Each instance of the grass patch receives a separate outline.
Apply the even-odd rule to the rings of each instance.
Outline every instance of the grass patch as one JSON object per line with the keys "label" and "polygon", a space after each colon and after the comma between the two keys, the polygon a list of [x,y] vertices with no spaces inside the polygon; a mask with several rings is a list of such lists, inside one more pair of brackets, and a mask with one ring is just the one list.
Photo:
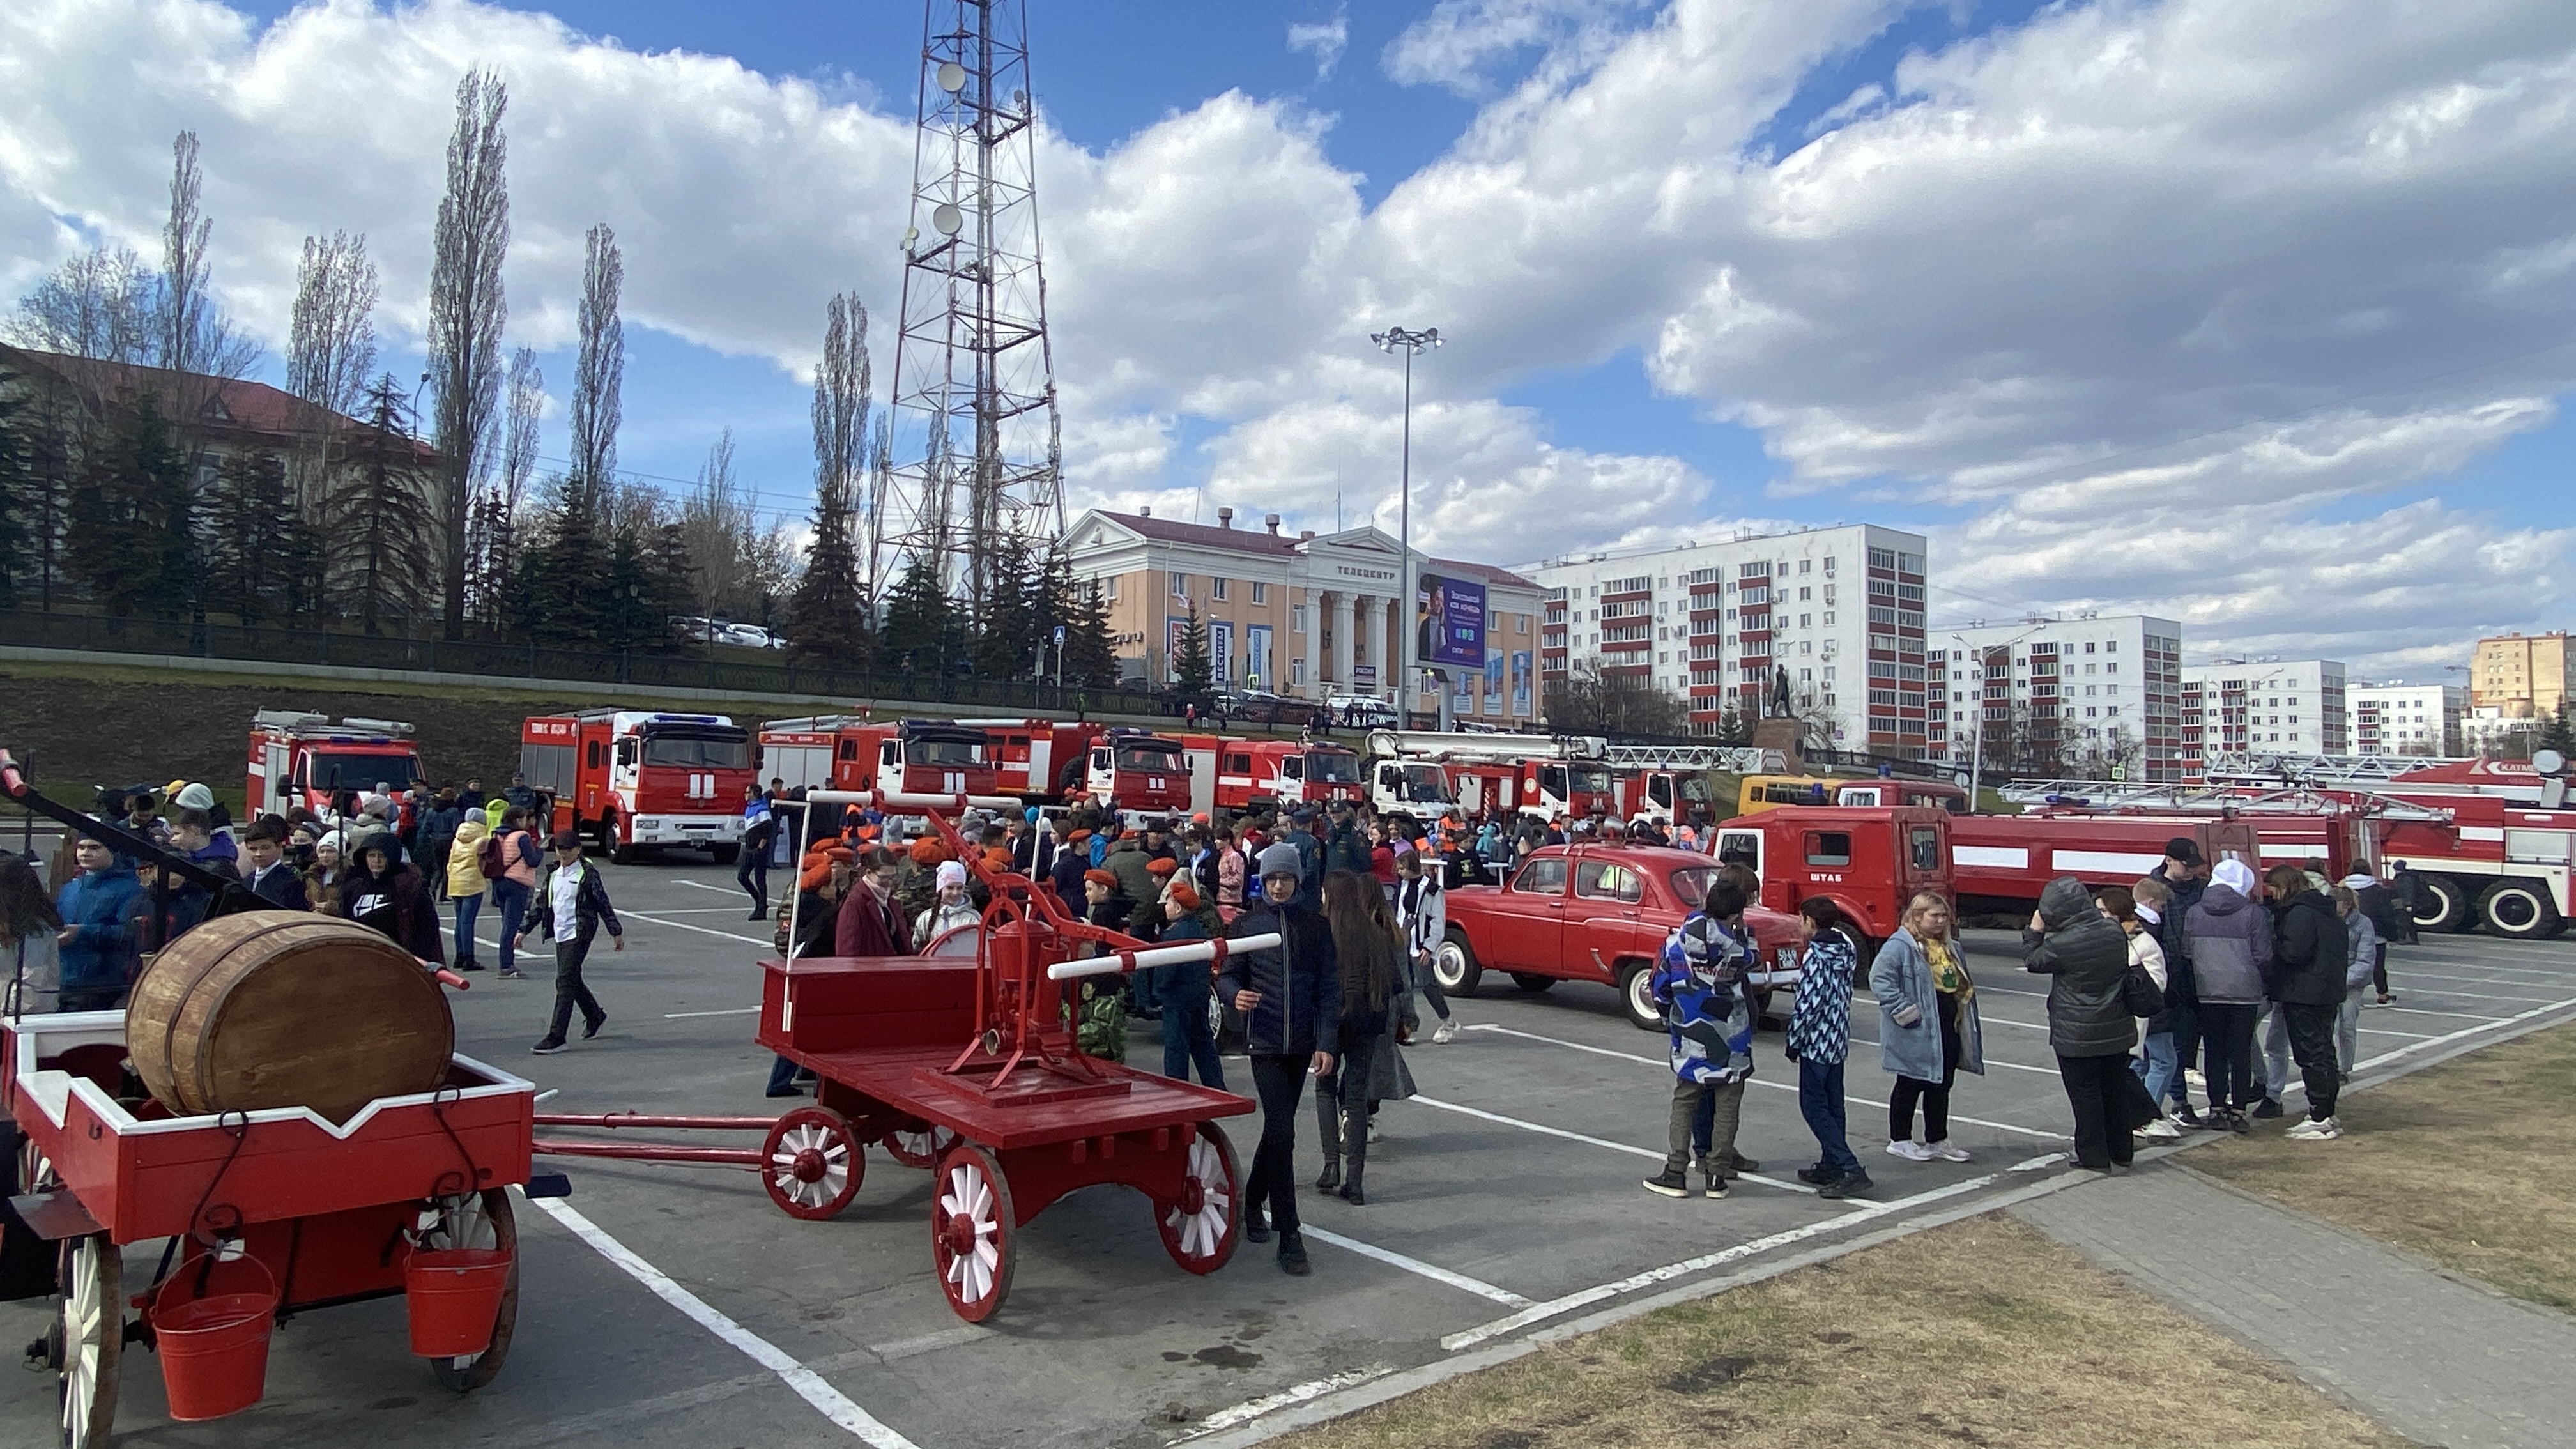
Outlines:
{"label": "grass patch", "polygon": [[2400,1446],[2407,1443],[2204,1325],[2169,1309],[2007,1215],[1984,1215],[1551,1346],[1516,1362],[1448,1382],[1280,1442],[1306,1449],[1447,1445],[1515,1449],[1722,1444],[1896,1446],[2008,1445],[2033,1449],[2088,1449],[2107,1444],[2198,1443],[2257,1446]]}
{"label": "grass patch", "polygon": [[2300,1143],[2269,1133],[2224,1141],[2189,1154],[2192,1167],[2304,1213],[2387,1242],[2533,1303],[2576,1313],[2576,1113],[2576,1026],[2562,1026],[2483,1049],[2340,1100],[2337,1111],[2348,1135],[2328,1143]]}

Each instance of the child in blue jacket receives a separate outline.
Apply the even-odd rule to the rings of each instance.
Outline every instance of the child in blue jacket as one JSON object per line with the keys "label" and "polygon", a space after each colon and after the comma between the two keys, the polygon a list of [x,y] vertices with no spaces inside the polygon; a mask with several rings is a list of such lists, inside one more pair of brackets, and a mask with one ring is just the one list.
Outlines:
{"label": "child in blue jacket", "polygon": [[1714,1110],[1711,1146],[1699,1164],[1708,1198],[1725,1197],[1725,1165],[1731,1160],[1744,1083],[1753,1071],[1751,1048],[1754,1025],[1750,1002],[1738,986],[1755,961],[1755,945],[1741,918],[1747,903],[1741,886],[1722,878],[1710,886],[1703,908],[1668,937],[1662,960],[1650,980],[1650,990],[1665,1019],[1675,1083],[1669,1119],[1668,1156],[1663,1172],[1643,1182],[1648,1190],[1671,1197],[1687,1196],[1693,1120],[1705,1102]]}

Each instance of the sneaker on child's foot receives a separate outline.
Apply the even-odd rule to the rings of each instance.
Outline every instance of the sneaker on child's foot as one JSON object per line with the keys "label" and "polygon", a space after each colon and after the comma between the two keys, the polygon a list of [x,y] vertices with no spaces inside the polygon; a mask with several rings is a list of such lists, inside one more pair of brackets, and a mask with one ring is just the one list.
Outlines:
{"label": "sneaker on child's foot", "polygon": [[1817,1194],[1819,1198],[1834,1200],[1867,1195],[1874,1191],[1874,1184],[1864,1168],[1842,1176],[1831,1183],[1819,1186]]}
{"label": "sneaker on child's foot", "polygon": [[2180,1127],[2188,1129],[2196,1129],[2205,1125],[2204,1119],[2186,1102],[2177,1105],[2172,1111],[2170,1119]]}
{"label": "sneaker on child's foot", "polygon": [[1838,1180],[1843,1174],[1839,1169],[1818,1165],[1797,1170],[1795,1175],[1801,1182],[1820,1187]]}
{"label": "sneaker on child's foot", "polygon": [[567,1049],[565,1041],[550,1038],[539,1042],[530,1048],[532,1053],[543,1055],[560,1053]]}
{"label": "sneaker on child's foot", "polygon": [[2182,1134],[2180,1129],[2170,1118],[2160,1118],[2149,1123],[2141,1129],[2139,1135],[2149,1138],[2161,1140],[2178,1140]]}
{"label": "sneaker on child's foot", "polygon": [[2343,1134],[2338,1119],[2330,1117],[2325,1119],[2308,1119],[2296,1124],[2284,1135],[2288,1138],[2305,1141],[2330,1140]]}
{"label": "sneaker on child's foot", "polygon": [[2284,1108],[2278,1099],[2266,1097],[2251,1110],[2251,1117],[2258,1120],[2276,1119],[2284,1115]]}
{"label": "sneaker on child's foot", "polygon": [[1929,1149],[1909,1139],[1904,1140],[1890,1140],[1885,1150],[1890,1155],[1917,1162],[1927,1162],[1933,1160],[1933,1154]]}
{"label": "sneaker on child's foot", "polygon": [[1458,1024],[1454,1018],[1443,1020],[1430,1039],[1435,1044],[1448,1044],[1456,1038],[1459,1029]]}
{"label": "sneaker on child's foot", "polygon": [[1657,1175],[1644,1180],[1642,1184],[1648,1190],[1664,1196],[1678,1198],[1687,1196],[1689,1191],[1686,1173],[1668,1168]]}
{"label": "sneaker on child's foot", "polygon": [[1946,1139],[1925,1144],[1924,1150],[1930,1158],[1957,1163],[1963,1163],[1971,1160],[1970,1153],[1954,1145]]}
{"label": "sneaker on child's foot", "polygon": [[506,966],[499,969],[497,974],[500,979],[509,980],[526,980],[528,975],[514,966]]}

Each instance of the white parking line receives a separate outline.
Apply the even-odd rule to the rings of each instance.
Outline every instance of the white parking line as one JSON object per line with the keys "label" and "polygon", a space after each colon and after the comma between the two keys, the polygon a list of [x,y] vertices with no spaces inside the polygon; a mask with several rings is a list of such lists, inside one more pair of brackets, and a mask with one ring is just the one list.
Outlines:
{"label": "white parking line", "polygon": [[1533,1300],[1474,1278],[1448,1270],[1412,1257],[1309,1225],[1300,1225],[1304,1235],[1452,1287],[1513,1307],[1528,1307]]}
{"label": "white parking line", "polygon": [[2450,1017],[2492,1022],[2507,1019],[2481,1013],[2443,1011],[2430,1009],[2401,1007],[2390,1005],[2385,1007],[2369,1005],[2368,1009],[2398,1014]]}
{"label": "white parking line", "polygon": [[2001,1174],[1988,1174],[1896,1200],[1869,1204],[1825,1220],[1796,1228],[1539,1303],[1516,1313],[1441,1339],[1442,1349],[1453,1353],[1493,1338],[1595,1303],[1776,1249],[1863,1222],[1991,1186]]}
{"label": "white parking line", "polygon": [[[1463,1030],[1486,1032],[1559,1046],[1585,1052],[1648,1065],[1667,1071],[1671,1069],[1666,1059],[1623,1052],[1486,1023],[1467,1024]],[[2070,1141],[2069,1134],[2028,1128],[2013,1124],[1966,1116],[1953,1112],[1949,1120],[2008,1131],[2051,1141]],[[1748,1080],[1750,1085],[1794,1093],[1799,1090],[1794,1083],[1774,1082],[1758,1076]],[[1884,1111],[1890,1103],[1846,1094],[1846,1101]]]}
{"label": "white parking line", "polygon": [[[1410,1102],[1525,1130],[1660,1162],[1667,1160],[1666,1152],[1612,1141],[1457,1104],[1427,1098],[1417,1093]],[[1814,1195],[1815,1188],[1762,1175],[1738,1173],[1742,1179],[1793,1192]]]}
{"label": "white parking line", "polygon": [[1207,1416],[1191,1429],[1170,1442],[1179,1443],[1199,1438],[1264,1416],[1278,1410],[1389,1375],[1395,1370],[1389,1365],[1372,1365],[1301,1384],[1232,1407]]}
{"label": "white parking line", "polygon": [[761,1008],[751,1007],[680,1012],[663,1014],[664,1019],[680,1019],[737,1015],[742,1014],[757,1014]]}
{"label": "white parking line", "polygon": [[756,938],[711,929],[681,922],[667,920],[641,911],[629,910],[620,913],[622,917],[629,917],[668,927],[774,949],[775,943],[773,938]]}
{"label": "white parking line", "polygon": [[877,1449],[919,1449],[911,1440],[873,1417],[809,1368],[700,1299],[558,1198],[535,1198],[526,1200],[551,1216],[598,1253],[707,1331],[763,1366],[835,1424]]}

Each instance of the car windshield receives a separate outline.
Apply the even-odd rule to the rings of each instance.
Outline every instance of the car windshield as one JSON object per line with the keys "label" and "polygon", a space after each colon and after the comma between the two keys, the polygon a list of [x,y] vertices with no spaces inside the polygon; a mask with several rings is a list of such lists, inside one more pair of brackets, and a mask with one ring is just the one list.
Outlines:
{"label": "car windshield", "polygon": [[1414,803],[1453,803],[1455,798],[1448,785],[1445,773],[1439,766],[1422,764],[1408,764],[1403,767],[1406,801]]}
{"label": "car windshield", "polygon": [[1585,765],[1572,767],[1573,789],[1578,792],[1606,794],[1613,790],[1611,771],[1605,766]]}
{"label": "car windshield", "polygon": [[961,767],[979,763],[979,746],[962,740],[916,738],[907,742],[905,752],[907,763],[919,765]]}
{"label": "car windshield", "polygon": [[652,766],[710,769],[742,769],[750,766],[750,745],[747,735],[737,731],[729,735],[720,733],[652,733],[645,737],[642,749],[642,764]]}
{"label": "car windshield", "polygon": [[1177,748],[1166,745],[1144,744],[1121,744],[1115,750],[1115,768],[1121,772],[1136,772],[1176,774],[1181,772]]}
{"label": "car windshield", "polygon": [[1698,803],[1713,803],[1713,795],[1706,777],[1698,774],[1683,775],[1679,781],[1679,793],[1683,800]]}
{"label": "car windshield", "polygon": [[1356,756],[1350,752],[1338,750],[1312,750],[1307,753],[1307,779],[1324,783],[1357,783],[1361,780]]}
{"label": "car windshield", "polygon": [[423,779],[417,758],[409,755],[368,754],[321,752],[312,756],[308,785],[312,788],[326,790],[350,789],[371,790],[379,783],[389,783],[400,789]]}
{"label": "car windshield", "polygon": [[1670,888],[1677,899],[1689,910],[1697,910],[1705,900],[1709,888],[1719,877],[1719,869],[1709,866],[1691,866],[1674,870],[1668,878]]}

